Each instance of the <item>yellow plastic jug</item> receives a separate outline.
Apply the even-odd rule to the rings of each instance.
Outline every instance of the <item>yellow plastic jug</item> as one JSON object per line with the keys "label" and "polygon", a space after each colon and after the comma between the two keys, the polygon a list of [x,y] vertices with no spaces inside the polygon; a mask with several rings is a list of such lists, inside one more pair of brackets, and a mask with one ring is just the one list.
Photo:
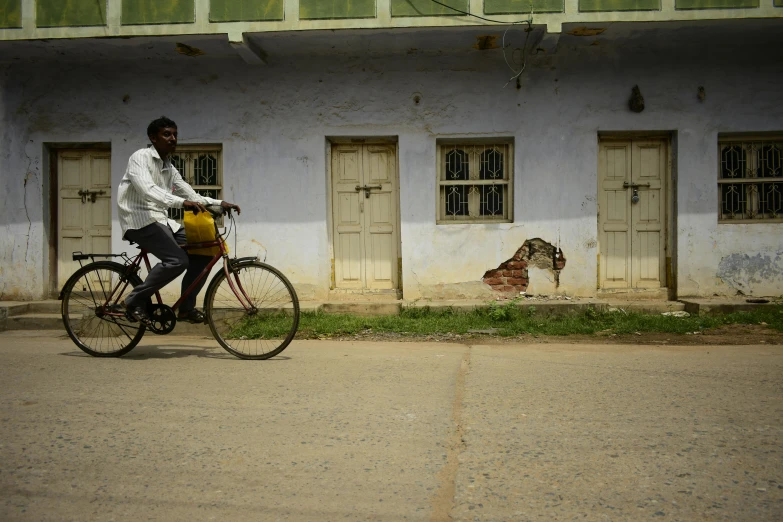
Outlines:
{"label": "yellow plastic jug", "polygon": [[[183,221],[185,228],[187,243],[196,243],[214,241],[216,237],[214,221],[212,215],[208,212],[200,212],[196,215],[191,211],[185,211]],[[187,250],[188,254],[198,255],[213,256],[220,253],[220,248],[217,246],[208,248],[192,249]],[[224,248],[228,251],[225,241],[223,241]]]}

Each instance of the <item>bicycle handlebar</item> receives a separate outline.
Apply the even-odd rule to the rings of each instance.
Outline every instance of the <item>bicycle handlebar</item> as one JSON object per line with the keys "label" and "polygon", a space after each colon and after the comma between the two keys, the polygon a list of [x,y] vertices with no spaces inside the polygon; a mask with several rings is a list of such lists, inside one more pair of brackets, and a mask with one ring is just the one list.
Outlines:
{"label": "bicycle handlebar", "polygon": [[[228,216],[230,219],[232,216],[232,209],[228,208],[224,208],[219,205],[206,205],[205,207],[209,213],[214,217],[212,218],[218,218],[222,216]],[[186,209],[186,211],[194,212],[194,210],[190,209]]]}
{"label": "bicycle handlebar", "polygon": [[226,215],[230,215],[230,209],[225,209],[219,205],[210,205],[206,207],[207,209],[214,218],[220,217],[225,214]]}

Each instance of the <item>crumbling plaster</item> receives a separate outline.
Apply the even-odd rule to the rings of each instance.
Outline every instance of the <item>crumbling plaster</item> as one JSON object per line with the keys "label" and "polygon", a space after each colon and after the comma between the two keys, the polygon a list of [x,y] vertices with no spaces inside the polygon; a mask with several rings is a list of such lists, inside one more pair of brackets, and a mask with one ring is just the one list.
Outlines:
{"label": "crumbling plaster", "polygon": [[14,79],[9,67],[0,67],[0,152],[0,173],[3,188],[1,198],[3,210],[0,214],[0,291],[0,299],[23,299],[39,294],[42,289],[35,286],[41,284],[42,262],[44,258],[43,246],[40,240],[42,233],[43,196],[41,179],[41,158],[33,142],[27,139],[26,133],[20,131],[20,122],[27,116],[25,106],[19,94],[8,88]]}
{"label": "crumbling plaster", "polygon": [[[756,118],[739,117],[740,110],[731,125],[715,120],[706,128],[685,128],[678,133],[680,154],[678,165],[678,189],[679,208],[677,238],[678,272],[678,296],[734,296],[740,293],[759,296],[774,296],[783,294],[783,271],[781,267],[781,245],[783,241],[783,223],[758,223],[750,224],[718,223],[718,194],[716,182],[718,167],[717,141],[719,132],[752,132],[777,129],[783,113],[779,104],[772,103],[773,96],[765,96],[762,89],[755,99],[753,113],[759,112]],[[716,103],[732,104],[730,92],[725,92]],[[783,67],[777,77],[783,80]],[[693,150],[691,155],[682,154],[686,150]]]}
{"label": "crumbling plaster", "polygon": [[[649,49],[633,45],[605,47],[581,45],[578,40],[564,38],[555,56],[532,57],[519,90],[505,84],[508,74],[499,51],[444,52],[366,56],[359,52],[312,57],[305,52],[282,55],[271,53],[268,66],[253,67],[235,57],[177,57],[173,62],[104,60],[93,63],[21,63],[5,68],[2,94],[4,146],[0,166],[4,187],[0,265],[5,298],[39,298],[48,285],[44,181],[49,169],[41,166],[46,142],[111,142],[114,195],[130,154],[145,143],[144,130],[148,121],[164,113],[179,122],[181,143],[222,143],[224,152],[224,197],[243,206],[236,252],[241,255],[260,254],[287,274],[308,298],[324,298],[329,288],[332,254],[329,241],[326,136],[397,136],[399,156],[402,277],[405,298],[484,297],[492,291],[480,282],[483,274],[511,257],[527,239],[539,237],[563,249],[569,262],[560,275],[559,293],[588,296],[595,294],[597,260],[597,136],[600,131],[673,131],[677,133],[678,225],[675,243],[680,296],[730,292],[720,261],[739,253],[774,260],[780,241],[779,225],[717,225],[717,131],[772,131],[783,116],[778,89],[783,73],[774,60],[756,60],[741,46],[728,46],[709,56],[648,43]],[[514,223],[488,225],[435,225],[437,138],[509,137],[514,139]],[[740,271],[736,274],[750,290],[783,293],[783,280],[777,277],[758,285]],[[644,113],[627,111],[628,89],[638,83],[647,101]],[[114,209],[113,247],[117,251],[130,250],[122,241]],[[695,99],[698,85],[707,86],[706,102]],[[420,93],[420,104],[412,102],[412,93]],[[730,70],[721,65],[732,57]]]}

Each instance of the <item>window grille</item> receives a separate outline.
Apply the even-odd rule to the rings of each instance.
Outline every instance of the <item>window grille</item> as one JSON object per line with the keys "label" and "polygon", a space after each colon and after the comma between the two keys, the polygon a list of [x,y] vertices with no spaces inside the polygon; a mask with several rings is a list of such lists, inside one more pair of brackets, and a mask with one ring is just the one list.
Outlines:
{"label": "window grille", "polygon": [[718,179],[719,201],[719,221],[724,223],[735,222],[766,222],[783,221],[783,136],[760,139],[737,137],[730,138],[724,137],[719,139],[719,168]]}
{"label": "window grille", "polygon": [[513,221],[512,210],[512,145],[508,143],[493,143],[459,142],[459,143],[439,143],[438,182],[439,199],[437,224],[458,223],[475,223],[508,222]]}
{"label": "window grille", "polygon": [[[172,164],[179,172],[185,181],[190,184],[198,194],[215,199],[222,199],[222,158],[220,146],[187,146],[177,146],[177,151],[171,155]],[[172,207],[169,211],[169,217],[179,222],[182,221],[184,209]],[[222,217],[217,224],[222,225]]]}

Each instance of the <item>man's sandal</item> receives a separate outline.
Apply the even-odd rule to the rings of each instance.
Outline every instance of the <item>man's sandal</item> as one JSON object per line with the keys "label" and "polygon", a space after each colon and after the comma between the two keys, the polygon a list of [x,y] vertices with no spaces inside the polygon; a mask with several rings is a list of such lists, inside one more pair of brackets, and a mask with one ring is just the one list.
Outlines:
{"label": "man's sandal", "polygon": [[185,313],[180,314],[177,316],[177,320],[191,323],[196,324],[201,324],[205,323],[206,318],[204,313],[197,309],[193,309]]}
{"label": "man's sandal", "polygon": [[138,322],[146,326],[150,326],[152,322],[146,311],[144,307],[140,307],[130,306],[126,312],[126,316],[130,321],[134,322]]}

